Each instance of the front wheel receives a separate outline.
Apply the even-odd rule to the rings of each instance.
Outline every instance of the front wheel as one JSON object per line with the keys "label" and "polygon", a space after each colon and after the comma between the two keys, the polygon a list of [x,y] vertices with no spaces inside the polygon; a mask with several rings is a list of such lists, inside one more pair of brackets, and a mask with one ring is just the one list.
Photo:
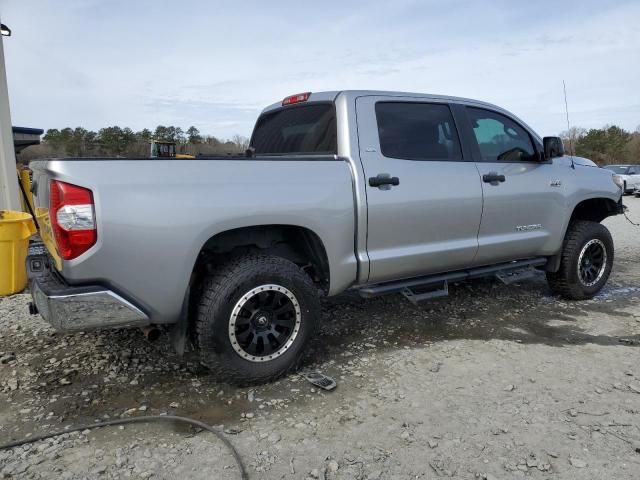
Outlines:
{"label": "front wheel", "polygon": [[320,308],[318,293],[310,278],[295,264],[280,257],[261,255],[247,255],[233,260],[219,267],[216,273],[205,280],[196,321],[196,330],[201,363],[207,366],[218,379],[226,382],[240,384],[253,384],[271,381],[297,368],[304,352],[305,347],[314,336],[317,328]]}
{"label": "front wheel", "polygon": [[579,300],[591,298],[599,292],[607,282],[612,268],[614,256],[614,247],[612,238],[608,229],[597,222],[585,221],[576,221],[571,223],[567,231],[563,245],[560,267],[557,272],[547,272],[547,280],[552,291],[568,299]]}

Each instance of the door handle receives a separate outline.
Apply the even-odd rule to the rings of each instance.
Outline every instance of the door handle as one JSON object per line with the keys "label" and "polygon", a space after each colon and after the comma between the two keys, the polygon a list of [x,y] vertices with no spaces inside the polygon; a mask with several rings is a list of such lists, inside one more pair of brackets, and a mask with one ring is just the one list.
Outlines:
{"label": "door handle", "polygon": [[491,172],[487,174],[484,174],[482,178],[484,183],[490,183],[494,185],[497,185],[497,183],[506,181],[506,179],[505,175],[499,174],[496,172]]}
{"label": "door handle", "polygon": [[377,187],[383,189],[388,189],[392,186],[398,186],[400,182],[398,177],[392,177],[388,174],[379,174],[375,177],[370,177],[368,180],[370,187]]}

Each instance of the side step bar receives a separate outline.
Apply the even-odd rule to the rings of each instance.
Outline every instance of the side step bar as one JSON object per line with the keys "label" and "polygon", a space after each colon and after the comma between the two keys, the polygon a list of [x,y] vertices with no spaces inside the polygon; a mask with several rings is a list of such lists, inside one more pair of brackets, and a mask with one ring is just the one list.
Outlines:
{"label": "side step bar", "polygon": [[509,285],[527,279],[531,278],[535,276],[536,272],[535,268],[531,266],[515,270],[508,270],[500,271],[495,274],[496,278],[506,285]]}
{"label": "side step bar", "polygon": [[[535,275],[535,268],[547,264],[547,257],[539,257],[530,259],[504,263],[491,266],[474,268],[447,273],[413,278],[364,286],[357,289],[361,297],[367,298],[396,293],[403,293],[409,300],[413,302],[448,294],[448,283],[453,282],[496,275],[503,283],[513,283]],[[414,293],[415,289],[432,287],[430,291],[420,294]]]}
{"label": "side step bar", "polygon": [[432,289],[425,292],[416,292],[409,288],[405,288],[402,292],[403,296],[412,303],[416,305],[420,302],[436,298],[448,296],[449,292],[448,287],[448,283],[446,280],[440,285],[436,286]]}

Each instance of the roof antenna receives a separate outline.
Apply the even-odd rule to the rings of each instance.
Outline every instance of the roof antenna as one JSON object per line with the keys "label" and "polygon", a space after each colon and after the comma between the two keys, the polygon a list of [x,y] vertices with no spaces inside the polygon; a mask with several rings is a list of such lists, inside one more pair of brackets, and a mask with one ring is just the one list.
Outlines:
{"label": "roof antenna", "polygon": [[571,169],[575,169],[574,161],[573,157],[574,155],[574,151],[572,139],[572,134],[571,134],[567,100],[566,85],[563,78],[563,87],[564,95],[565,109],[567,125],[567,131],[569,142],[569,148],[571,156]]}

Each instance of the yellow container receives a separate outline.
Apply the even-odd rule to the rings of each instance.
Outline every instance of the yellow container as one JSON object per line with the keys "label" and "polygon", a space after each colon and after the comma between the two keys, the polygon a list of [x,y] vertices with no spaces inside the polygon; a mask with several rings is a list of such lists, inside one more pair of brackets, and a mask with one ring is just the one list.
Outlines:
{"label": "yellow container", "polygon": [[0,210],[0,296],[15,294],[25,289],[27,282],[26,267],[25,263],[27,254],[29,237],[35,233],[36,229],[30,214],[14,211]]}

